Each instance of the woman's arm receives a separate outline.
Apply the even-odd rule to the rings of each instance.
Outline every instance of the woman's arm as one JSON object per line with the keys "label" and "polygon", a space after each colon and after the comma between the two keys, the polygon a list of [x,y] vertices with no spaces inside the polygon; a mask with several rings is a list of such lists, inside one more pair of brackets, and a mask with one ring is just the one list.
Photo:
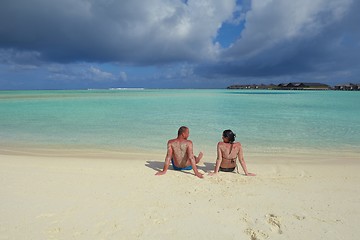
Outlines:
{"label": "woman's arm", "polygon": [[217,146],[217,156],[216,163],[214,171],[211,175],[215,174],[219,172],[219,170],[222,160],[222,153],[220,147],[220,143],[221,145],[220,141]]}
{"label": "woman's arm", "polygon": [[246,176],[254,176],[257,174],[249,173],[247,170],[246,164],[244,159],[242,147],[240,143],[239,142],[240,151],[239,149],[238,157],[240,164]]}

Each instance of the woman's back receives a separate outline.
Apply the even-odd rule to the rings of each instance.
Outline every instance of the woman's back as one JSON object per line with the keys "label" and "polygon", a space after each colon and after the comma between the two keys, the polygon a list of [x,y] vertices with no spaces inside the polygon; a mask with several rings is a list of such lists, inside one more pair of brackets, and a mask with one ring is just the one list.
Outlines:
{"label": "woman's back", "polygon": [[235,167],[236,165],[236,160],[238,156],[239,152],[241,148],[241,144],[238,142],[230,143],[220,142],[219,141],[218,146],[220,152],[217,154],[221,155],[217,157],[222,160],[221,163],[221,167],[226,168]]}
{"label": "woman's back", "polygon": [[229,172],[233,172],[236,167],[236,160],[238,159],[244,171],[247,176],[254,176],[256,174],[248,173],[244,159],[243,154],[242,147],[240,142],[235,142],[236,135],[229,128],[228,130],[224,130],[222,136],[223,142],[219,142],[217,146],[217,158],[215,167],[214,171],[211,175],[215,174],[219,171]]}

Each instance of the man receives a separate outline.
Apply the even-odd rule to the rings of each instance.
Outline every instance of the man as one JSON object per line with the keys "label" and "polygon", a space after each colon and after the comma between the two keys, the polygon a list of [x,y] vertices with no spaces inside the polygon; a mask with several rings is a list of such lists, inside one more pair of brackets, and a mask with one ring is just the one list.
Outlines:
{"label": "man", "polygon": [[193,145],[192,141],[186,139],[189,137],[189,130],[186,126],[181,126],[178,131],[178,138],[169,140],[167,144],[167,154],[165,160],[164,166],[162,171],[157,172],[156,175],[164,175],[167,171],[171,160],[174,170],[189,170],[193,169],[196,176],[203,179],[203,174],[199,173],[196,165],[201,159],[203,155],[201,151],[198,157],[195,157],[193,153]]}

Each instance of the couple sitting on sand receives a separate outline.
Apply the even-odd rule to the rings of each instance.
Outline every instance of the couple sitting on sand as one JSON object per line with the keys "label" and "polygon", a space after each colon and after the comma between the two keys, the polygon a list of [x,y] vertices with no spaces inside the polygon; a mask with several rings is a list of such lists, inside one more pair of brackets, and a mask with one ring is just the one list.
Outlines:
{"label": "couple sitting on sand", "polygon": [[[189,170],[193,169],[196,176],[203,179],[203,174],[199,173],[196,165],[201,159],[203,155],[201,151],[197,157],[193,155],[193,145],[191,141],[186,139],[189,137],[189,130],[186,126],[181,126],[178,131],[178,137],[175,139],[169,140],[167,144],[167,154],[165,159],[165,163],[162,171],[157,172],[156,175],[162,175],[166,173],[171,162],[174,170]],[[246,176],[255,176],[255,174],[248,172],[246,166],[245,161],[243,155],[241,144],[239,142],[235,142],[235,134],[230,130],[225,130],[222,137],[223,141],[218,143],[217,148],[217,158],[214,172],[210,173],[210,175],[213,175],[219,172],[219,171],[230,172],[234,171],[237,166],[236,162],[237,157],[244,171]]]}

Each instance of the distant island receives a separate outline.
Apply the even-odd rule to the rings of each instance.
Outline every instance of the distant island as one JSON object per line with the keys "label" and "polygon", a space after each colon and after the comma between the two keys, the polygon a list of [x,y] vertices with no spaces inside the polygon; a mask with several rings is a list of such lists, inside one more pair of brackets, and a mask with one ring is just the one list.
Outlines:
{"label": "distant island", "polygon": [[282,83],[277,85],[273,84],[266,85],[264,84],[259,85],[255,84],[233,85],[227,87],[227,89],[257,89],[278,90],[338,90],[355,91],[359,91],[360,89],[360,84],[356,84],[348,83],[350,84],[337,85],[333,87],[330,86],[326,84],[320,83],[305,83],[299,82],[301,83]]}

